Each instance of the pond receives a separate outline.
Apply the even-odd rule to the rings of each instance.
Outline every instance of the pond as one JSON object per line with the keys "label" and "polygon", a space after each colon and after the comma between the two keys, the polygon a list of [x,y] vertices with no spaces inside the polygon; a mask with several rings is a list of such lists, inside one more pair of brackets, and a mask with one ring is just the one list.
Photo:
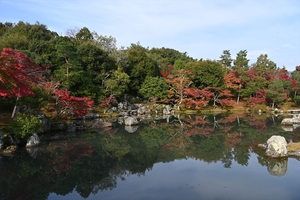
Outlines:
{"label": "pond", "polygon": [[282,135],[289,141],[300,142],[300,128],[290,127],[281,127],[282,116],[255,116],[245,113],[229,113],[231,114],[203,115],[171,116],[164,118],[154,118],[144,119],[140,125],[130,128],[118,123],[117,119],[113,121],[113,127],[99,130],[89,130],[78,133],[51,133],[40,136],[44,143],[36,149],[20,149],[13,157],[0,157],[0,199],[47,199],[51,200],[66,199],[144,199],[233,199],[285,199],[289,200],[300,199],[300,158],[271,159],[264,156],[264,150],[257,148],[257,144],[264,143],[273,135]]}

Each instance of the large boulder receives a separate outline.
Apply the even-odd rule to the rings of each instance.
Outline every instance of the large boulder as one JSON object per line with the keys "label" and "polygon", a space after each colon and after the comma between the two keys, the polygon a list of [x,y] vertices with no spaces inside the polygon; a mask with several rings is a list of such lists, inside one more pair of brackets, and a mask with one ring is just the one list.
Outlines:
{"label": "large boulder", "polygon": [[287,143],[284,137],[280,136],[277,136],[275,135],[273,136],[267,140],[266,151],[266,156],[274,158],[287,157],[288,155],[287,147]]}

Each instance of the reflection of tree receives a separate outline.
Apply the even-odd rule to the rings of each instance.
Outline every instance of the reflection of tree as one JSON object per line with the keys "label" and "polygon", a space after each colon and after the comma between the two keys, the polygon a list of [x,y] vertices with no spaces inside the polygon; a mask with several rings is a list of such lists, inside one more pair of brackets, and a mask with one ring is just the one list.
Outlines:
{"label": "reflection of tree", "polygon": [[78,141],[70,143],[71,142],[65,141],[63,143],[59,143],[59,145],[52,143],[48,146],[48,151],[51,152],[55,152],[52,156],[52,161],[51,161],[53,168],[54,171],[58,174],[65,172],[71,167],[71,165],[84,156],[90,156],[93,151],[92,146],[87,143],[83,141]]}
{"label": "reflection of tree", "polygon": [[[48,177],[44,175],[46,170],[48,169],[47,164],[42,162],[38,157],[34,159],[27,154],[23,153],[13,158],[1,158],[0,173],[0,199],[46,199],[49,194],[49,184]],[[41,183],[44,183],[43,188],[41,188]],[[39,188],[39,190],[36,189]]]}
{"label": "reflection of tree", "polygon": [[194,144],[193,146],[194,150],[194,154],[193,156],[198,159],[202,160],[206,162],[216,162],[222,158],[223,157],[223,153],[225,150],[224,142],[224,137],[220,135],[218,136],[213,136],[210,138],[206,138],[203,136],[199,136],[201,135],[193,137],[195,146]]}
{"label": "reflection of tree", "polygon": [[[146,170],[151,170],[154,164],[158,162],[170,162],[177,159],[190,158],[201,160],[209,163],[221,161],[226,168],[230,168],[233,162],[242,165],[248,165],[250,151],[264,155],[256,147],[258,143],[263,143],[273,134],[282,134],[294,141],[300,140],[299,136],[293,132],[285,133],[280,127],[280,123],[270,119],[271,127],[262,118],[258,121],[264,126],[252,126],[256,119],[254,116],[245,116],[230,114],[218,114],[218,115],[170,117],[170,123],[166,123],[165,120],[157,120],[149,125],[141,124],[137,132],[129,133],[121,128],[113,128],[105,130],[90,131],[62,141],[51,141],[46,149],[34,158],[24,154],[10,159],[2,157],[0,168],[0,177],[6,177],[0,180],[0,199],[24,199],[28,198],[41,199],[46,199],[49,193],[64,195],[75,191],[84,198],[88,198],[90,194],[95,194],[100,191],[113,189],[117,187],[118,180],[124,180],[129,174],[144,175]],[[259,163],[263,166],[267,166],[270,173],[274,175],[283,175],[286,171],[285,162],[275,163],[268,160],[263,156],[259,156]],[[215,122],[219,125],[214,128]],[[260,134],[262,129],[265,134]],[[39,187],[42,182],[44,187]]]}
{"label": "reflection of tree", "polygon": [[249,123],[251,127],[252,126],[255,127],[259,133],[266,133],[266,128],[267,128],[266,124],[266,120],[264,119],[262,119],[252,118]]}
{"label": "reflection of tree", "polygon": [[233,151],[229,150],[225,152],[223,157],[221,158],[221,162],[223,163],[225,168],[231,168],[233,157],[232,152]]}
{"label": "reflection of tree", "polygon": [[169,150],[173,150],[178,152],[178,154],[182,155],[186,155],[186,150],[190,145],[192,141],[190,139],[188,134],[186,134],[185,129],[186,128],[182,125],[173,125],[178,128],[177,129],[173,129],[168,132],[169,136],[169,141],[166,145],[165,143],[165,147],[168,147]]}
{"label": "reflection of tree", "polygon": [[184,119],[185,123],[186,131],[189,136],[195,135],[199,135],[198,134],[206,136],[207,138],[211,137],[212,132],[213,134],[214,129],[210,124],[209,120],[205,117],[207,116],[190,116]]}
{"label": "reflection of tree", "polygon": [[234,150],[234,159],[237,163],[241,165],[246,166],[248,165],[248,161],[250,156],[249,150],[248,149],[246,145],[246,147],[241,145],[241,146],[236,147]]}
{"label": "reflection of tree", "polygon": [[245,136],[241,133],[234,132],[232,133],[228,133],[225,140],[225,145],[231,148],[233,148],[242,141],[242,137]]}

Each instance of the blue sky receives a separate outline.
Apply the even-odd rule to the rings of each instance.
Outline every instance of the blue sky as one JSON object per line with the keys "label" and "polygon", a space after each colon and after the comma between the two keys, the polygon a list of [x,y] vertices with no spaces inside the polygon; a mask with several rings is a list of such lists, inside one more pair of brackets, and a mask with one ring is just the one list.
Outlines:
{"label": "blue sky", "polygon": [[290,71],[294,71],[296,66],[300,65],[300,0],[294,0],[0,0],[0,22],[16,22],[21,20],[33,24],[37,21],[45,25],[51,30],[56,32],[60,35],[65,35],[67,29],[87,27],[91,32],[95,31],[100,35],[110,35],[116,38],[118,47],[128,47],[133,43],[139,42],[144,47],[171,48],[183,52],[196,59],[218,59],[224,50],[230,50],[233,59],[240,50],[247,50],[250,64],[254,63],[260,54],[267,54],[269,59],[275,62],[280,69],[284,66]]}

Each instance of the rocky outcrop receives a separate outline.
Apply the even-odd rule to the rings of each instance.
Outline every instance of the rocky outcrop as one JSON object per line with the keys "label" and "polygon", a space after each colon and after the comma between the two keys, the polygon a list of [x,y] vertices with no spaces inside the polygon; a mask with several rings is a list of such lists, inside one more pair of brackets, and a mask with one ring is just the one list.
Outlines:
{"label": "rocky outcrop", "polygon": [[110,113],[114,113],[118,112],[120,116],[130,116],[135,115],[139,116],[152,113],[152,114],[156,114],[160,113],[165,115],[169,115],[174,114],[174,109],[172,106],[163,104],[152,104],[148,105],[142,104],[132,104],[127,101],[125,102],[121,102],[115,107],[110,108],[107,112]]}
{"label": "rocky outcrop", "polygon": [[82,120],[92,120],[100,118],[100,115],[97,113],[88,113],[87,115],[78,117],[77,119]]}
{"label": "rocky outcrop", "polygon": [[283,125],[287,125],[300,124],[300,110],[291,110],[288,112],[291,112],[292,117],[290,118],[286,118],[282,120],[281,124]]}
{"label": "rocky outcrop", "polygon": [[288,151],[287,145],[288,147],[288,145],[285,138],[281,136],[273,135],[275,136],[270,137],[265,144],[258,144],[258,147],[260,147],[264,149],[266,149],[266,156],[273,158],[281,158],[291,156],[300,156],[300,149],[295,151]]}

